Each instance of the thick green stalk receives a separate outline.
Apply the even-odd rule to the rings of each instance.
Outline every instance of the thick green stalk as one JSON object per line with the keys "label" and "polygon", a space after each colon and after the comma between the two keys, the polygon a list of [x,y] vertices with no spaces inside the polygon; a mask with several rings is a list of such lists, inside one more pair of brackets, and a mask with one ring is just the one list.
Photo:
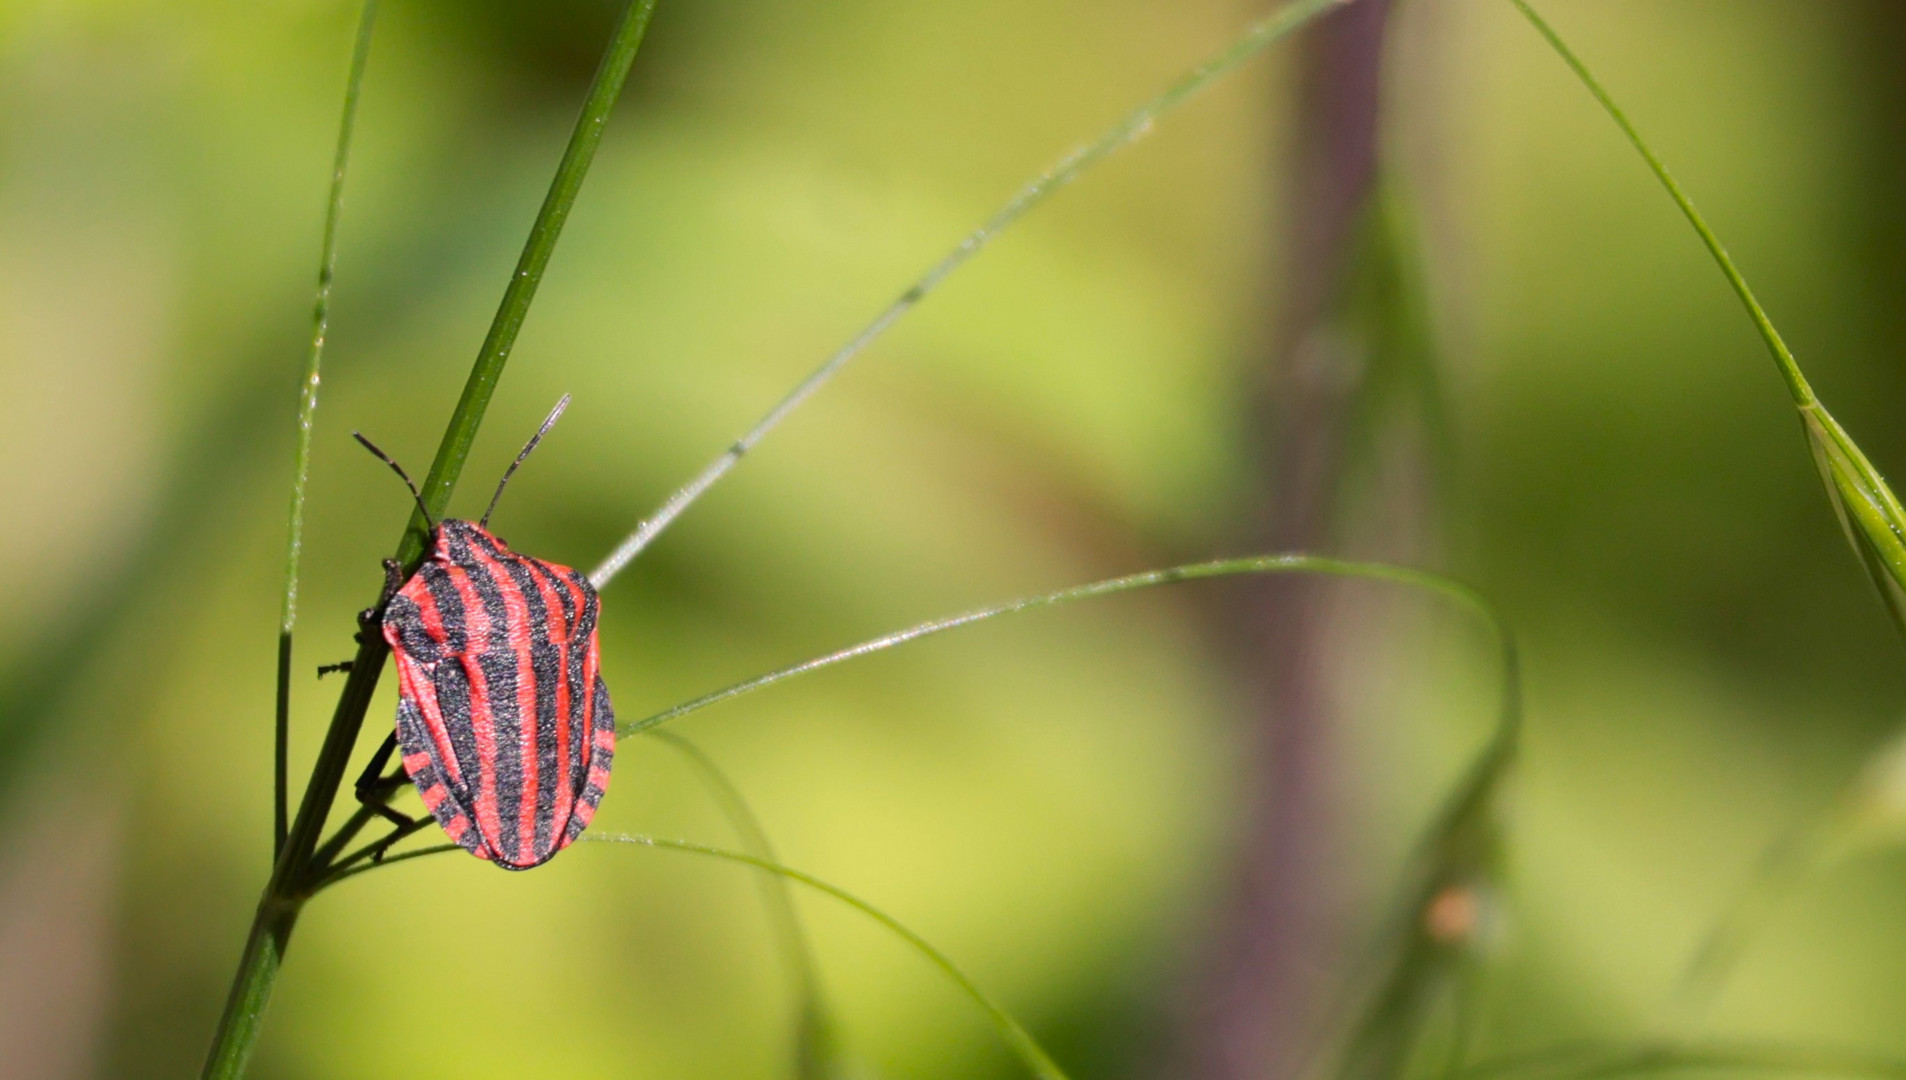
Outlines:
{"label": "thick green stalk", "polygon": [[[309,864],[335,799],[389,649],[379,636],[367,633],[355,657],[296,816],[274,864],[202,1076],[233,1080],[244,1073],[298,910],[326,868]],[[606,120],[618,98],[654,10],[656,0],[629,0],[592,82],[591,88],[554,178],[421,490],[433,518],[442,516],[572,205],[599,145]],[[398,561],[410,567],[422,556],[427,535],[422,511],[414,511],[396,552]]]}
{"label": "thick green stalk", "polygon": [[297,412],[293,484],[288,517],[286,565],[278,643],[274,751],[274,857],[283,849],[288,833],[288,743],[292,642],[296,619],[304,514],[323,353],[328,329],[330,297],[337,256],[338,229],[342,211],[344,186],[355,126],[358,103],[376,18],[377,0],[365,0],[349,69],[322,238],[317,290],[313,314],[313,330],[301,382]]}

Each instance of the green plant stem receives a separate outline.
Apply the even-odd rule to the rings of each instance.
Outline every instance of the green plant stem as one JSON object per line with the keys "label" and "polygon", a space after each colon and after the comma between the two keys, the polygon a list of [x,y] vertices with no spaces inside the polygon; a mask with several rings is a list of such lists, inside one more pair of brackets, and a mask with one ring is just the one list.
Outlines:
{"label": "green plant stem", "polygon": [[[203,1071],[203,1077],[233,1080],[244,1073],[299,908],[329,868],[309,865],[341,783],[389,649],[379,635],[364,634],[295,817],[268,880]],[[442,516],[570,210],[599,145],[606,120],[619,95],[654,10],[656,0],[629,0],[598,68],[554,178],[421,490],[433,518]],[[408,568],[421,557],[427,536],[422,510],[413,510],[395,557]]]}
{"label": "green plant stem", "polygon": [[1566,63],[1617,124],[1660,181],[1700,237],[1748,313],[1773,358],[1797,406],[1815,405],[1816,397],[1794,357],[1727,250],[1663,162],[1644,141],[1631,121],[1581,60],[1545,20],[1524,0],[1510,0]]}
{"label": "green plant stem", "polygon": [[288,761],[290,690],[293,635],[296,623],[301,547],[314,425],[336,259],[344,189],[360,94],[376,20],[377,0],[367,0],[362,8],[348,75],[322,236],[312,334],[302,378],[297,409],[293,483],[288,518],[285,574],[278,643],[274,752],[274,857],[283,850],[288,830]]}
{"label": "green plant stem", "polygon": [[646,731],[712,705],[771,686],[779,682],[946,631],[1015,613],[1179,582],[1251,574],[1309,573],[1385,581],[1425,589],[1456,601],[1482,616],[1496,635],[1504,657],[1505,698],[1495,753],[1512,753],[1519,731],[1520,715],[1515,644],[1504,622],[1477,591],[1457,581],[1431,572],[1391,564],[1359,562],[1301,554],[1273,554],[1218,560],[1147,571],[1021,598],[922,623],[746,680],[618,727],[619,738]]}
{"label": "green plant stem", "polygon": [[642,522],[590,575],[591,583],[600,590],[681,514],[738,463],[758,443],[861,352],[1020,217],[1111,154],[1149,134],[1157,120],[1270,45],[1286,37],[1350,0],[1297,0],[1255,24],[1229,46],[1132,111],[1099,138],[1079,148],[1023,186],[1004,205],[922,275],[872,321],[790,391],[764,417]]}

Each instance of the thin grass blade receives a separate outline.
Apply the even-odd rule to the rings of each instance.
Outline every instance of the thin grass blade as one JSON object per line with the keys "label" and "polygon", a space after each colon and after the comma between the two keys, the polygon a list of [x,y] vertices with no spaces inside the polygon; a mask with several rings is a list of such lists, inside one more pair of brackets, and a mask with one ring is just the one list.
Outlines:
{"label": "thin grass blade", "polygon": [[1553,28],[1524,0],[1510,0],[1553,48],[1617,124],[1688,219],[1741,302],[1775,362],[1795,404],[1830,502],[1859,560],[1868,572],[1895,626],[1906,635],[1906,515],[1893,491],[1844,429],[1820,403],[1795,358],[1721,241],[1669,170],[1595,76]]}
{"label": "thin grass blade", "polygon": [[1461,1071],[1457,1080],[1517,1080],[1537,1077],[1567,1080],[1688,1072],[1712,1074],[1763,1074],[1771,1076],[1835,1076],[1884,1080],[1906,1080],[1906,1059],[1880,1054],[1775,1042],[1717,1041],[1666,1044],[1642,1041],[1633,1043],[1578,1042],[1489,1059]]}
{"label": "thin grass blade", "polygon": [[1504,663],[1504,697],[1495,744],[1503,754],[1511,753],[1519,736],[1521,715],[1515,641],[1505,622],[1479,593],[1458,581],[1432,572],[1389,564],[1351,561],[1303,554],[1274,554],[1210,561],[1136,573],[1000,603],[905,628],[734,684],[618,727],[619,738],[647,731],[699,710],[800,676],[940,633],[1016,613],[1181,582],[1243,575],[1305,573],[1383,581],[1426,590],[1445,597],[1483,617],[1498,641]]}
{"label": "thin grass blade", "polygon": [[1297,0],[1250,27],[1238,40],[1132,111],[1096,140],[1078,148],[1021,188],[1005,204],[916,280],[878,316],[797,385],[757,423],[642,522],[589,575],[591,583],[600,590],[693,503],[730,471],[750,450],[882,334],[1022,216],[1108,156],[1148,134],[1159,119],[1263,50],[1350,0]]}
{"label": "thin grass blade", "polygon": [[1043,1080],[1067,1080],[1067,1074],[1055,1063],[1034,1038],[1005,1008],[984,992],[956,963],[898,920],[872,904],[835,885],[772,860],[688,841],[654,838],[636,834],[610,835],[586,835],[582,838],[592,842],[630,844],[713,857],[756,867],[826,894],[864,914],[887,928],[927,959],[973,1000],[986,1014],[1002,1038],[1033,1074]]}
{"label": "thin grass blade", "polygon": [[285,570],[278,643],[274,751],[274,857],[283,849],[289,827],[288,754],[291,667],[297,608],[304,516],[314,428],[336,259],[345,183],[354,135],[359,98],[375,25],[378,0],[366,0],[361,12],[349,67],[322,236],[312,333],[302,377],[297,408],[293,482],[288,517]]}
{"label": "thin grass blade", "polygon": [[[1004,1007],[992,998],[952,960],[893,916],[842,888],[768,858],[681,840],[655,838],[637,834],[585,834],[581,840],[600,843],[628,844],[717,858],[750,866],[815,889],[861,912],[894,933],[945,975],[982,1009],[1001,1037],[1034,1075],[1044,1080],[1069,1080],[1066,1073],[1055,1063],[1034,1038]],[[325,886],[378,869],[421,858],[462,850],[453,844],[442,844],[389,856],[380,863],[360,865],[343,872],[326,882]]]}

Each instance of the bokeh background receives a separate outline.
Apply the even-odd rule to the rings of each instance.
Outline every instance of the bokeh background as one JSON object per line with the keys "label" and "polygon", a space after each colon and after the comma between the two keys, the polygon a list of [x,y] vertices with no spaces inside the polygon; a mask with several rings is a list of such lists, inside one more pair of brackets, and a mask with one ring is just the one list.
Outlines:
{"label": "bokeh background", "polygon": [[[1474,937],[1469,1060],[1654,1031],[1679,972],[1770,845],[1828,808],[1906,716],[1906,655],[1833,523],[1775,372],[1692,234],[1605,118],[1510,7],[1495,0],[1403,0],[1275,48],[1028,218],[870,351],[605,592],[605,674],[626,717],[915,620],[1028,591],[1282,542],[1444,568],[1481,588],[1524,637],[1530,725],[1503,817],[1505,852]],[[0,22],[0,1074],[18,1078],[190,1076],[203,1054],[269,860],[271,686],[294,402],[354,3],[5,2]],[[1488,729],[1498,679],[1486,634],[1460,612],[1372,584],[1306,590],[1217,582],[972,628],[700,714],[677,726],[731,771],[789,863],[852,889],[909,922],[1009,1005],[1078,1077],[1304,1076],[1354,1003],[1419,832]],[[1268,10],[1233,0],[664,1],[470,464],[466,514],[559,393],[577,401],[498,511],[498,531],[523,550],[584,567],[1020,184]],[[791,1076],[792,997],[748,871],[672,853],[588,844],[525,876],[450,855],[369,874],[319,898],[299,926],[252,1074],[260,1077]],[[310,671],[343,656],[410,505],[352,428],[419,468],[434,449],[615,13],[603,0],[386,0],[364,94],[317,438],[294,693],[294,781],[304,776],[336,690]],[[1554,0],[1546,6],[1701,200],[1836,411],[1885,472],[1904,476],[1906,12],[1885,0]],[[1767,915],[1696,1032],[1906,1056],[1906,858],[1876,843],[1811,875]],[[823,897],[800,898],[853,1075],[1010,1076],[1018,1069],[970,1004],[888,935]],[[735,843],[681,755],[641,738],[626,742],[598,828]],[[1374,116],[1375,172],[1340,190],[1327,163]],[[1350,229],[1318,228],[1343,190],[1383,211]],[[1333,84],[1363,54],[1376,99]],[[394,706],[387,679],[362,750]]]}

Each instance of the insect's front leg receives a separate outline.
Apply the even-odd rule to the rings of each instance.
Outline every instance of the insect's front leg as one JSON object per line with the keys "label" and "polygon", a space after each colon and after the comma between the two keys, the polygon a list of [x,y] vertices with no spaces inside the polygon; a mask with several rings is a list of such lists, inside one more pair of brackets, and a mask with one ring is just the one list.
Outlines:
{"label": "insect's front leg", "polygon": [[360,645],[365,643],[368,635],[375,633],[390,601],[401,588],[405,579],[402,566],[396,559],[385,559],[382,563],[385,575],[385,582],[378,599],[374,605],[359,612],[358,617],[359,629],[356,638]]}
{"label": "insect's front leg", "polygon": [[[371,607],[362,610],[357,614],[358,630],[353,637],[360,646],[367,643],[367,636],[376,632],[381,623],[384,612],[390,601],[401,588],[404,580],[401,564],[393,559],[385,559],[382,564],[385,574],[385,582],[377,602]],[[321,679],[329,673],[349,673],[353,667],[352,659],[336,663],[323,665],[317,669],[317,677]]]}

